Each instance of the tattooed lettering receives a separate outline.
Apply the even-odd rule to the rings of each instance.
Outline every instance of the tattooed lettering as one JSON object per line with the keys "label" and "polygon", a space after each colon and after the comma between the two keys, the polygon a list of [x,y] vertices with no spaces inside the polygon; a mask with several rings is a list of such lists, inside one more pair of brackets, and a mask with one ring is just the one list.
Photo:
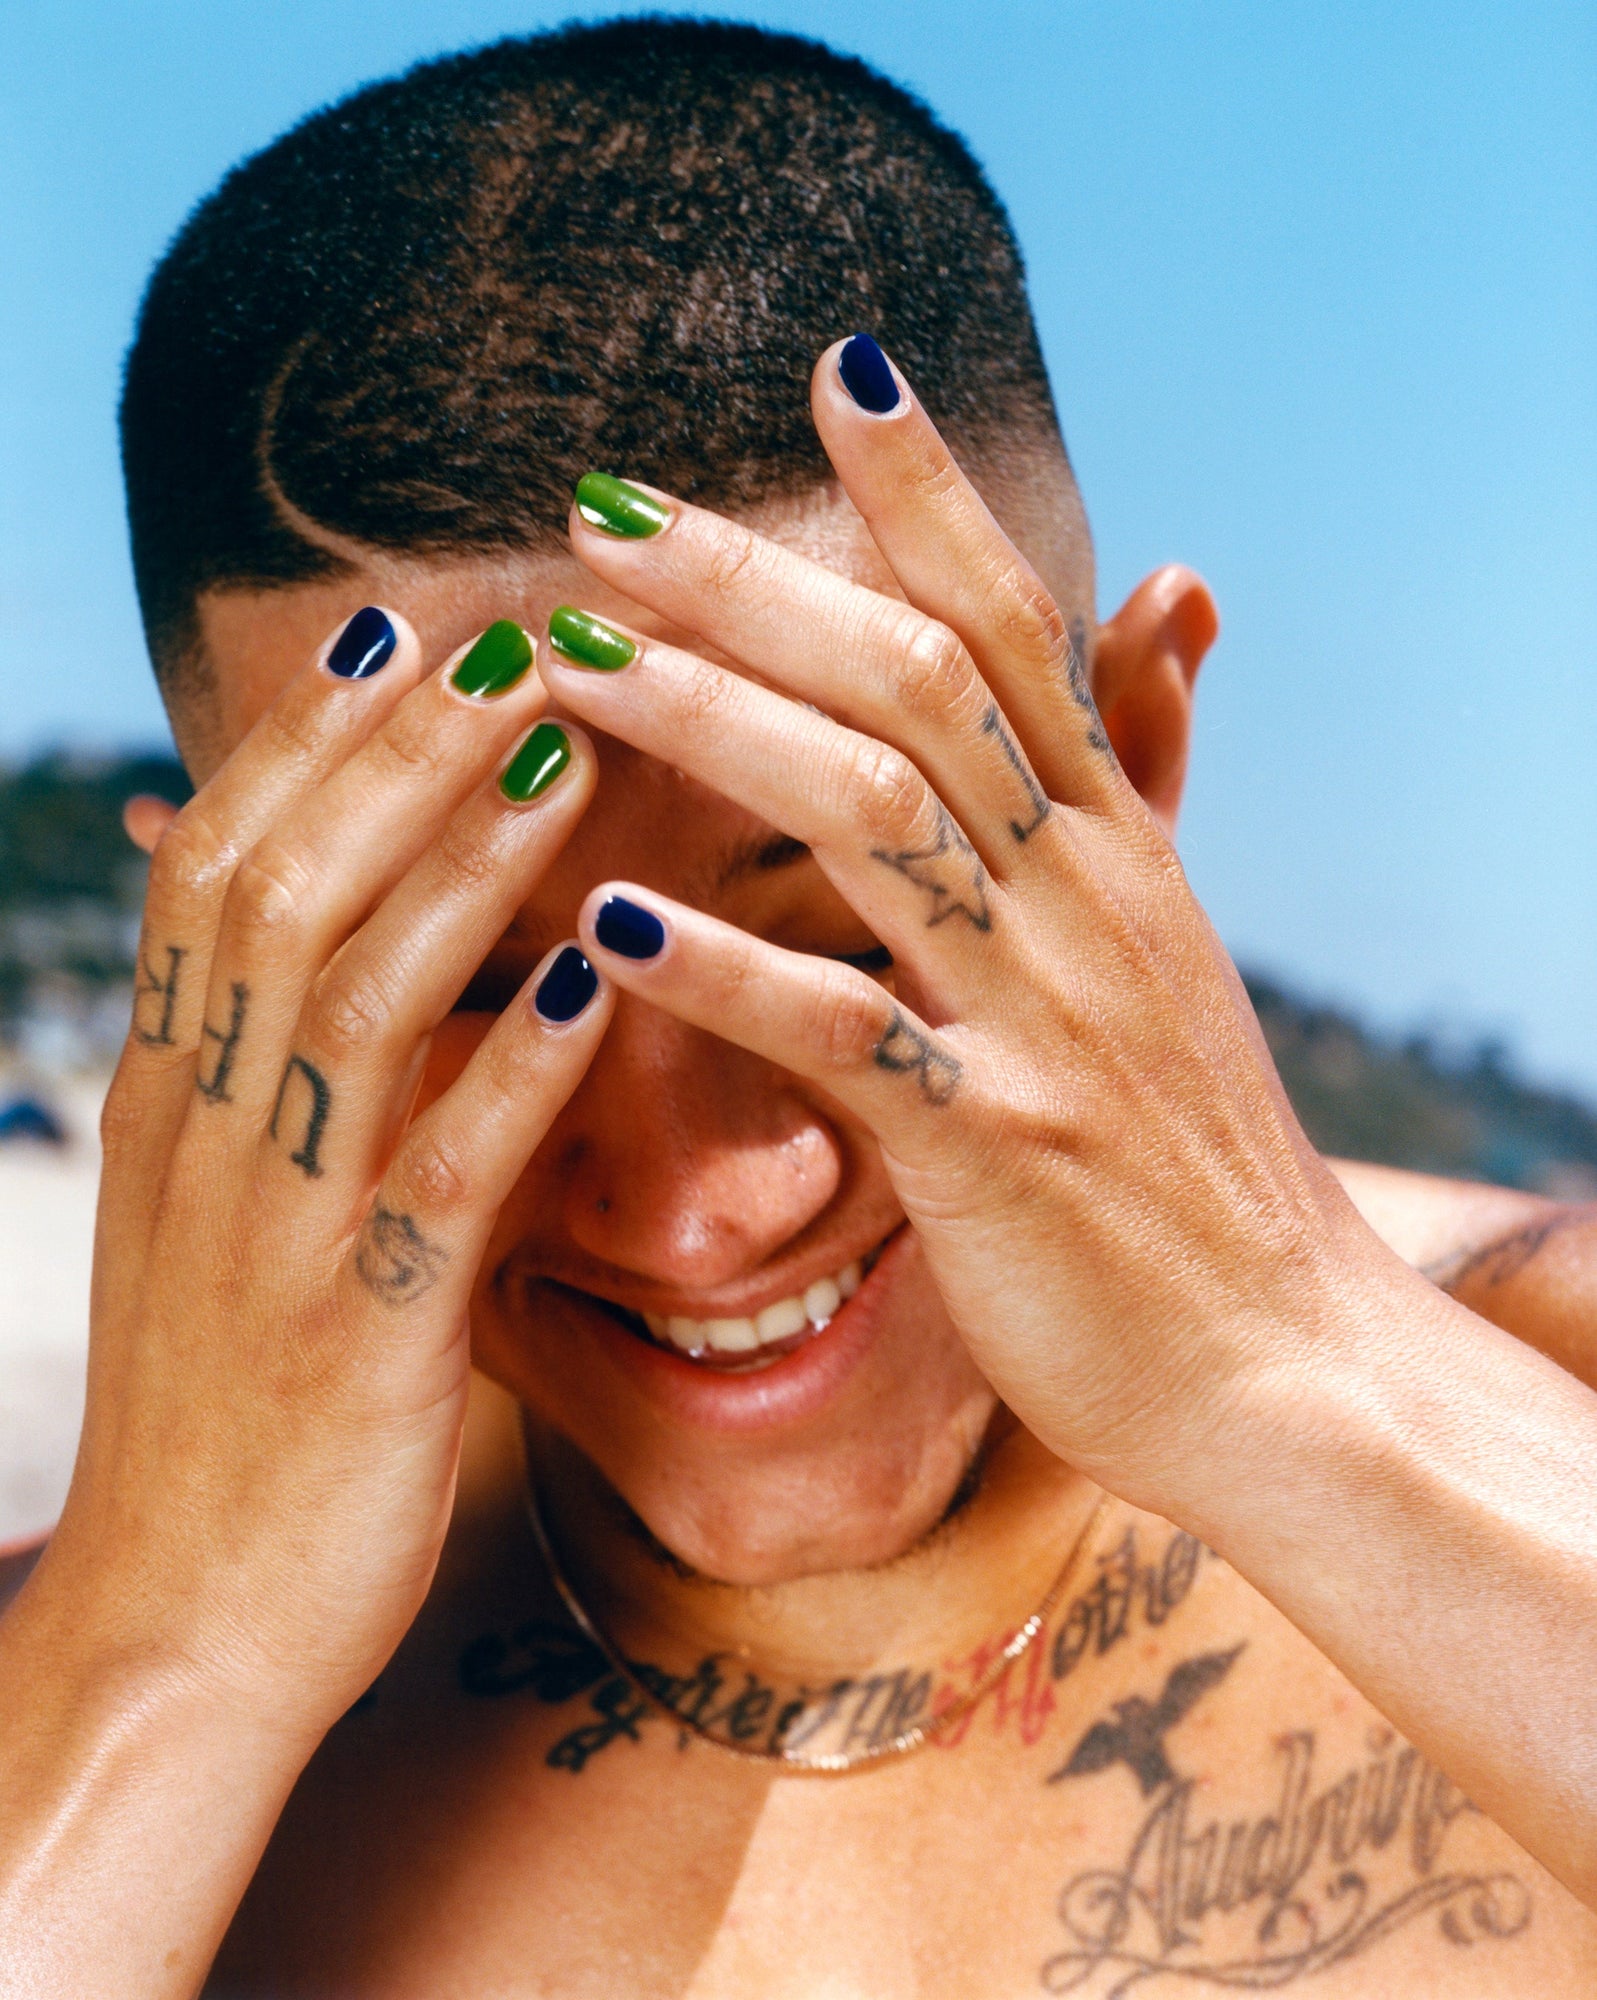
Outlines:
{"label": "tattooed lettering", "polygon": [[290,1153],[291,1160],[302,1168],[308,1177],[318,1177],[321,1171],[319,1151],[331,1103],[331,1090],[320,1071],[302,1057],[293,1054],[287,1062],[274,1106],[269,1132],[273,1139],[279,1138],[279,1123],[288,1104],[290,1086],[297,1074],[304,1080],[305,1090],[294,1092],[295,1097],[303,1100],[306,1092],[310,1095],[304,1106],[306,1121],[303,1140],[298,1148]]}
{"label": "tattooed lettering", "polygon": [[248,986],[234,981],[231,985],[231,1011],[229,1025],[226,1031],[216,1029],[207,1022],[202,1025],[202,1039],[218,1044],[215,1062],[209,1079],[197,1073],[196,1086],[202,1096],[213,1102],[231,1102],[228,1084],[248,1005]]}
{"label": "tattooed lettering", "polygon": [[[166,949],[168,963],[164,978],[156,972],[147,955],[141,955],[139,976],[135,984],[133,1035],[140,1043],[150,1046],[171,1046],[173,1042],[172,1029],[181,961],[187,956],[187,948],[170,944]],[[154,1020],[140,1020],[141,1012]],[[150,1000],[157,1004],[152,1008],[145,1005]]]}
{"label": "tattooed lettering", "polygon": [[1065,661],[1070,695],[1088,719],[1087,740],[1089,747],[1103,753],[1110,753],[1111,746],[1104,730],[1091,689],[1087,666],[1085,622],[1077,618],[1071,625],[1069,650]]}
{"label": "tattooed lettering", "polygon": [[371,1211],[362,1227],[355,1255],[356,1270],[366,1287],[385,1304],[405,1304],[432,1289],[448,1260],[448,1252],[424,1238],[409,1215],[398,1215],[378,1205]]}
{"label": "tattooed lettering", "polygon": [[1057,1907],[1070,1944],[1042,1967],[1041,1984],[1051,1994],[1092,1990],[1099,2000],[1122,2000],[1140,1986],[1274,1989],[1350,1960],[1430,1913],[1444,1938],[1455,1946],[1511,1937],[1526,1929],[1532,1910],[1524,1883],[1509,1873],[1439,1872],[1437,1862],[1452,1823],[1475,1809],[1454,1785],[1384,1727],[1370,1732],[1367,1758],[1321,1789],[1314,1788],[1315,1735],[1295,1730],[1276,1745],[1282,1766],[1277,1798],[1267,1813],[1196,1825],[1194,1780],[1173,1779],[1163,1784],[1118,1867],[1083,1871],[1064,1886]]}
{"label": "tattooed lettering", "polygon": [[1136,1695],[1114,1703],[1115,1720],[1095,1723],[1080,1740],[1066,1763],[1050,1775],[1048,1782],[1100,1772],[1122,1761],[1130,1768],[1145,1798],[1176,1777],[1164,1749],[1164,1735],[1180,1722],[1203,1694],[1224,1679],[1243,1649],[1241,1644],[1229,1650],[1197,1656],[1173,1668],[1155,1702]]}
{"label": "tattooed lettering", "polygon": [[1159,1627],[1186,1598],[1194,1584],[1200,1560],[1210,1553],[1198,1539],[1182,1529],[1173,1532],[1159,1560],[1139,1561],[1136,1524],[1129,1525],[1116,1549],[1097,1558],[1099,1574],[1093,1584],[1072,1602],[1054,1634],[1049,1655],[1054,1680],[1062,1680],[1072,1672],[1090,1645],[1099,1657],[1120,1643],[1132,1628],[1133,1614],[1139,1611],[1146,1625]]}
{"label": "tattooed lettering", "polygon": [[855,1755],[889,1745],[929,1713],[933,1675],[911,1669],[836,1681],[822,1688],[792,1687],[784,1691],[723,1653],[704,1656],[690,1674],[672,1674],[652,1662],[628,1661],[634,1684],[613,1670],[596,1646],[569,1628],[536,1619],[516,1628],[508,1637],[492,1633],[476,1639],[461,1656],[458,1679],[465,1692],[483,1697],[527,1691],[554,1706],[586,1693],[591,1719],[564,1733],[545,1756],[549,1767],[579,1773],[595,1755],[621,1739],[639,1741],[642,1722],[667,1719],[639,1692],[640,1687],[685,1725],[678,1737],[683,1748],[697,1731],[770,1756],[801,1752],[805,1757]]}
{"label": "tattooed lettering", "polygon": [[936,927],[956,915],[963,916],[978,932],[987,932],[992,924],[986,892],[987,872],[971,844],[946,809],[939,804],[934,838],[923,848],[895,851],[873,847],[871,855],[929,893],[931,905],[926,927]]}
{"label": "tattooed lettering", "polygon": [[923,1095],[931,1104],[945,1106],[957,1089],[963,1067],[956,1059],[939,1048],[922,1032],[907,1021],[896,1008],[872,1054],[877,1067],[897,1073],[916,1075]]}
{"label": "tattooed lettering", "polygon": [[1042,790],[1008,728],[996,703],[990,703],[983,720],[983,733],[995,736],[1004,755],[1026,792],[1030,810],[1026,820],[1012,818],[1009,822],[1011,834],[1018,844],[1022,844],[1040,828],[1052,810],[1051,802]]}

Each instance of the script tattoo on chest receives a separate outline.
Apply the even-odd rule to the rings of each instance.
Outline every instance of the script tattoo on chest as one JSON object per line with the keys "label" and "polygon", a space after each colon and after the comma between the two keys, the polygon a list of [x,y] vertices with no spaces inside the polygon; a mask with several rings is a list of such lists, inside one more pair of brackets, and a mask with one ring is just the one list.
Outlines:
{"label": "script tattoo on chest", "polygon": [[1448,1870],[1441,1861],[1453,1823],[1476,1810],[1462,1792],[1383,1725],[1370,1729],[1364,1755],[1327,1783],[1316,1776],[1317,1740],[1313,1729],[1288,1730],[1272,1746],[1278,1784],[1266,1810],[1235,1815],[1199,1813],[1195,1779],[1180,1775],[1163,1740],[1204,1695],[1227,1677],[1242,1651],[1240,1647],[1184,1661],[1169,1673],[1157,1697],[1135,1695],[1114,1704],[1114,1717],[1091,1727],[1051,1781],[1130,1775],[1149,1804],[1118,1864],[1080,1871],[1063,1886],[1056,1909],[1069,1943],[1041,1967],[1043,1990],[1121,2000],[1143,1988],[1153,1992],[1217,1989],[1275,1990],[1348,1962],[1428,1917],[1449,1946],[1464,1947],[1514,1937],[1530,1923],[1531,1905],[1524,1883],[1507,1871]]}

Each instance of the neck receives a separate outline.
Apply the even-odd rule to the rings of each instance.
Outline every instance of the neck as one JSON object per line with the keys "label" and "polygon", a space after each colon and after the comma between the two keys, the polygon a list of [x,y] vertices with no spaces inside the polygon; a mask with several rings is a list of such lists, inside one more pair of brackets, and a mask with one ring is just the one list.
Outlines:
{"label": "neck", "polygon": [[528,1473],[552,1560],[593,1633],[661,1703],[695,1728],[751,1753],[835,1766],[911,1745],[946,1708],[949,1663],[990,1657],[995,1674],[1031,1636],[1088,1554],[1083,1544],[1099,1498],[1097,1489],[1049,1454],[1006,1413],[958,1500],[934,1531],[891,1562],[751,1589],[697,1575],[663,1549],[587,1459],[562,1439],[526,1421]]}

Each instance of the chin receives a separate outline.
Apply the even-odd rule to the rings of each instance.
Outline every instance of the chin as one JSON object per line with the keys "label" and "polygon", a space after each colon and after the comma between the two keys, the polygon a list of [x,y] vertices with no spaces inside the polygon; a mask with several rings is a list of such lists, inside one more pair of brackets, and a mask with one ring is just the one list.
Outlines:
{"label": "chin", "polygon": [[901,1229],[827,1327],[765,1365],[731,1372],[668,1350],[606,1302],[505,1262],[472,1308],[476,1363],[511,1393],[533,1419],[580,1453],[668,1555],[707,1578],[746,1588],[889,1563],[926,1537],[949,1512],[980,1449],[998,1401],[947,1318],[910,1233]]}

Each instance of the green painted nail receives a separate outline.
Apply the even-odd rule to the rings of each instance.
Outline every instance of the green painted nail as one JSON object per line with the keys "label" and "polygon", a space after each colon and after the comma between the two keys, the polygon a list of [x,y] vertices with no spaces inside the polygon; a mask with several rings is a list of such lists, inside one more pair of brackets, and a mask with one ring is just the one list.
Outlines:
{"label": "green painted nail", "polygon": [[615,672],[631,663],[637,652],[636,644],[623,634],[572,606],[560,606],[550,615],[549,628],[551,644],[564,656],[576,664],[604,672]]}
{"label": "green painted nail", "polygon": [[638,539],[651,537],[666,525],[670,518],[669,509],[634,486],[607,474],[588,473],[579,481],[575,494],[577,511],[588,525],[620,537]]}
{"label": "green painted nail", "polygon": [[484,631],[455,669],[451,677],[452,683],[460,692],[473,697],[493,697],[505,693],[521,679],[531,665],[534,657],[532,645],[521,626],[510,620],[498,620]]}
{"label": "green painted nail", "polygon": [[538,724],[520,746],[500,779],[500,788],[505,797],[513,802],[524,803],[536,798],[549,788],[572,761],[570,743],[565,731],[555,724],[545,721]]}

